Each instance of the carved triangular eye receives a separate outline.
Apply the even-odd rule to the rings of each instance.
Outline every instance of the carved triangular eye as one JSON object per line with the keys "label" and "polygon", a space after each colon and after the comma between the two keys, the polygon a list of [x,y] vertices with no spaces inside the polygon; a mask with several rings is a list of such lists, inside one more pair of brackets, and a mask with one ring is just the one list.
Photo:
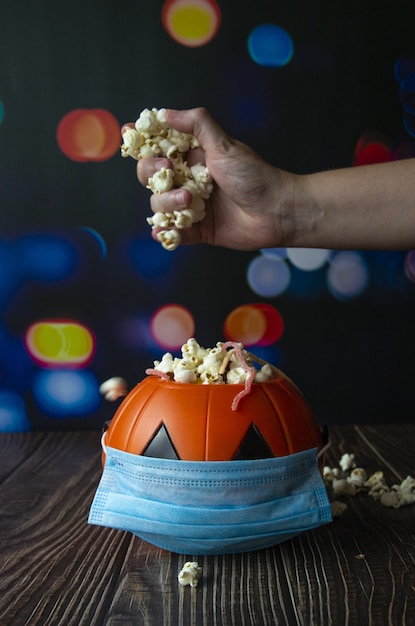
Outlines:
{"label": "carved triangular eye", "polygon": [[234,460],[247,460],[267,458],[271,458],[274,456],[272,452],[258,429],[254,424],[251,424],[243,441],[242,442],[240,447],[234,457]]}
{"label": "carved triangular eye", "polygon": [[154,435],[150,442],[142,453],[143,456],[176,460],[180,460],[180,459],[174,447],[165,425],[163,423],[159,430]]}

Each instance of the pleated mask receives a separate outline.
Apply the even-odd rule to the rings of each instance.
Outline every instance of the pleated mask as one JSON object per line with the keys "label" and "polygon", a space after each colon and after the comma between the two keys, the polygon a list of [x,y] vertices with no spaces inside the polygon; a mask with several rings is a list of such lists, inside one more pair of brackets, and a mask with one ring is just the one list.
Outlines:
{"label": "pleated mask", "polygon": [[184,461],[141,456],[105,446],[103,441],[106,458],[104,469],[91,507],[88,522],[131,532],[148,542],[167,550],[181,554],[202,555],[236,553],[266,548],[287,540],[294,536],[332,521],[330,503],[318,465],[317,449],[312,449],[281,457],[263,459],[227,461]]}

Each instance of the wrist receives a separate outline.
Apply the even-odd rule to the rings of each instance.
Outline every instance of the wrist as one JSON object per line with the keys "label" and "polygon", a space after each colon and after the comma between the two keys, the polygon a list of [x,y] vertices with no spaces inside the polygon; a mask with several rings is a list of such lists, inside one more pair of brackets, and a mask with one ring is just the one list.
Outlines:
{"label": "wrist", "polygon": [[281,235],[281,242],[284,247],[312,247],[319,226],[319,222],[324,216],[324,212],[312,195],[309,175],[298,175],[280,171],[279,195],[280,200],[277,210],[277,218],[279,222],[278,229]]}

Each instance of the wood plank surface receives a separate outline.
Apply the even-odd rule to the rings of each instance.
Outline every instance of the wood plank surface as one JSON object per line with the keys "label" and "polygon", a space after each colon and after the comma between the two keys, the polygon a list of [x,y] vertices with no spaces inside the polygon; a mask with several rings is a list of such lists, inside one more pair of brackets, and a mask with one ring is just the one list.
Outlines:
{"label": "wood plank surface", "polygon": [[[0,626],[60,626],[195,625],[214,626],[283,625],[320,626],[331,625],[410,626],[415,624],[415,505],[390,510],[364,493],[347,499],[348,509],[331,523],[267,550],[236,555],[198,557],[178,555],[161,550],[127,533],[86,524],[89,508],[101,473],[99,432],[68,432],[0,434]],[[332,428],[330,436],[333,443],[326,456],[327,465],[336,465],[343,452],[353,452],[359,465],[369,472],[381,469],[390,483],[399,482],[409,474],[415,476],[415,425],[398,424],[377,426],[348,426]],[[177,575],[186,560],[198,560],[204,573],[196,589],[178,585]]]}

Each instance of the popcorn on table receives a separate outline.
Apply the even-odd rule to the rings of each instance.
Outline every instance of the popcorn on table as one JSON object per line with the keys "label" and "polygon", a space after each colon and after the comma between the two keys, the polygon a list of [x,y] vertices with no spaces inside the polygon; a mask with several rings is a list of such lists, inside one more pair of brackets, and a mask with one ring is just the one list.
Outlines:
{"label": "popcorn on table", "polygon": [[155,194],[161,194],[173,188],[184,187],[192,193],[192,200],[190,205],[186,210],[169,213],[157,213],[146,219],[153,229],[157,227],[162,229],[157,233],[157,238],[163,247],[168,250],[174,250],[180,245],[181,239],[180,230],[200,221],[205,217],[205,202],[209,197],[213,188],[212,178],[207,167],[200,163],[189,167],[185,157],[189,150],[200,145],[193,135],[177,131],[167,125],[165,118],[165,109],[143,109],[135,123],[135,128],[127,127],[123,133],[123,143],[121,147],[121,157],[131,157],[137,160],[147,157],[163,156],[169,158],[174,169],[162,168],[149,179],[147,187]]}
{"label": "popcorn on table", "polygon": [[202,567],[199,566],[198,562],[186,562],[181,570],[178,575],[178,579],[179,583],[183,586],[189,585],[192,587],[196,587],[200,578],[202,574]]}
{"label": "popcorn on table", "polygon": [[[339,466],[333,468],[326,465],[323,469],[323,479],[327,488],[331,490],[333,497],[352,496],[363,492],[380,502],[383,506],[396,508],[415,503],[415,478],[408,476],[399,484],[389,486],[386,481],[383,472],[379,470],[368,476],[364,469],[356,466],[354,454],[345,453],[340,459]],[[335,499],[332,503],[332,511],[333,517],[341,516],[348,506]]]}

